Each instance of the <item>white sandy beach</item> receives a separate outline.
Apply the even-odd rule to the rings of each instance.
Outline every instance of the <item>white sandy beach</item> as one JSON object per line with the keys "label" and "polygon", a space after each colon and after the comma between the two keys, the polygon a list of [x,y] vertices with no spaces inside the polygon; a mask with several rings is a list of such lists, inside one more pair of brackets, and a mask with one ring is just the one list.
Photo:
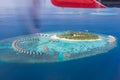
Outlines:
{"label": "white sandy beach", "polygon": [[108,37],[108,42],[112,43],[116,41],[116,38],[110,35]]}
{"label": "white sandy beach", "polygon": [[87,40],[74,40],[62,38],[60,38],[55,35],[51,36],[52,39],[55,39],[67,41],[92,41],[103,40],[101,38],[97,39]]}

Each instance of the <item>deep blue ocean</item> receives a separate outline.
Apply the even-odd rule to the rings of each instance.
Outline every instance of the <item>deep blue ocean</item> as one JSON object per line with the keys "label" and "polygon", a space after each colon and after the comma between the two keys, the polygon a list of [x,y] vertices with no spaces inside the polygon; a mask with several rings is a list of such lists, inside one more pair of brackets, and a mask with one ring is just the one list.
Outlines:
{"label": "deep blue ocean", "polygon": [[[33,8],[29,6],[21,6],[17,7],[11,7],[3,8],[5,7],[0,8],[0,40],[6,39],[29,34],[40,32],[49,32],[64,31],[71,30],[76,31],[83,30],[81,31],[87,30],[94,33],[104,34],[111,35],[115,36],[117,39],[117,47],[116,47],[108,52],[94,56],[92,56],[85,58],[70,61],[55,63],[38,63],[32,64],[34,63],[29,64],[25,63],[16,63],[4,62],[0,61],[0,80],[120,80],[120,9],[118,8],[110,8],[101,10],[95,9],[60,9],[62,8],[57,9],[57,8],[53,9],[52,7]],[[102,13],[97,15],[95,14],[91,14],[95,12],[99,13],[102,12]]]}

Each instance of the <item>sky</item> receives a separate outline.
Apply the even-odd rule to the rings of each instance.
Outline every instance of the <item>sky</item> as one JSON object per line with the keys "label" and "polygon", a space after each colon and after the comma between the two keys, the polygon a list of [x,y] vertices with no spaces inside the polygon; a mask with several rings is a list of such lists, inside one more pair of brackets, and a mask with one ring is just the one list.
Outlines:
{"label": "sky", "polygon": [[[29,6],[33,3],[30,3],[34,0],[0,0],[0,8],[3,7],[1,8],[6,7],[6,8],[9,7],[11,8],[16,6],[17,7],[22,7]],[[43,6],[49,7],[53,5],[50,4],[50,0],[39,0],[40,5],[45,5]],[[47,5],[48,6],[46,6],[46,5]]]}
{"label": "sky", "polygon": [[[19,8],[19,7],[25,7],[28,6],[28,7],[31,6],[33,1],[35,1],[35,0],[0,0],[0,8],[15,8],[16,7],[17,8],[18,7]],[[56,7],[52,5],[52,3],[50,2],[50,0],[38,0],[39,1],[39,5],[43,7],[46,7],[46,8],[53,8],[53,7]],[[111,1],[111,0],[101,0],[101,1]],[[120,0],[112,0],[112,1],[120,1]],[[36,1],[37,1],[37,0]]]}

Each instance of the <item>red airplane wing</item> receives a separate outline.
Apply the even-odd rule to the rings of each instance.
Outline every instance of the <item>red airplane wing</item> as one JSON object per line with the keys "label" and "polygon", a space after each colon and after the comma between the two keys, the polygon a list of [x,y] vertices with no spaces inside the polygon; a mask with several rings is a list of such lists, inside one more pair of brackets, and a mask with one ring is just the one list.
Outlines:
{"label": "red airplane wing", "polygon": [[51,0],[52,4],[59,7],[64,7],[77,8],[104,8],[106,7],[99,2],[95,0]]}

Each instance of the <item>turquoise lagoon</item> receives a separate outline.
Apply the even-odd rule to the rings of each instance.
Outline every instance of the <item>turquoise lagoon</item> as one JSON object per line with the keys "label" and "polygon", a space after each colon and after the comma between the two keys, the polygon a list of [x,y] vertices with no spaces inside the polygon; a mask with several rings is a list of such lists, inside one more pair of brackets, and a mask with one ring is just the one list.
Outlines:
{"label": "turquoise lagoon", "polygon": [[116,46],[116,41],[112,42],[109,42],[110,39],[108,35],[99,35],[99,39],[97,40],[83,40],[73,41],[69,40],[55,39],[52,37],[57,34],[58,34],[58,32],[55,32],[51,33],[39,33],[28,35],[12,38],[0,41],[0,58],[2,61],[11,62],[29,63],[33,63],[54,62],[58,62],[67,61],[71,60],[78,59],[95,55],[99,54],[104,53],[110,50]]}

